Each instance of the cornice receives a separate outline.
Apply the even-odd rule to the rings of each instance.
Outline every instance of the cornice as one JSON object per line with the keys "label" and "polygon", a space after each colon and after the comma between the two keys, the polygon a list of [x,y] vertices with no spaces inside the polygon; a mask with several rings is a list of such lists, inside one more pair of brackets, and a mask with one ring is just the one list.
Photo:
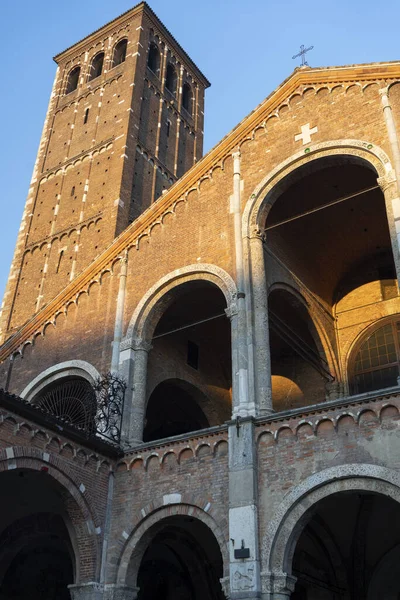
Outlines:
{"label": "cornice", "polygon": [[400,61],[389,63],[378,63],[340,67],[318,68],[298,68],[280,86],[246,117],[220,142],[193,167],[174,184],[164,194],[115,239],[111,245],[50,302],[3,344],[0,350],[0,362],[13,352],[17,351],[21,345],[37,332],[63,306],[100,273],[128,247],[134,246],[142,235],[183,197],[191,190],[197,189],[201,179],[209,174],[212,168],[237,149],[241,142],[247,139],[256,126],[263,122],[287,98],[301,86],[324,84],[328,85],[353,82],[371,82],[400,79]]}

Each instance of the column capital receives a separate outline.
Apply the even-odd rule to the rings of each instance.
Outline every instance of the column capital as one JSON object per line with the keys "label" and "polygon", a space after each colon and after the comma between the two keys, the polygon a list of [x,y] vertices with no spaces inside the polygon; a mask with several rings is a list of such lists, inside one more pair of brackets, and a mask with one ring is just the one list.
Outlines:
{"label": "column capital", "polygon": [[284,572],[281,571],[277,572],[261,572],[261,587],[263,593],[267,593],[280,595],[276,597],[283,598],[286,596],[289,598],[294,590],[297,578]]}
{"label": "column capital", "polygon": [[393,186],[395,191],[397,192],[396,183],[397,183],[396,176],[394,170],[392,170],[384,176],[381,177],[377,179],[377,182],[380,187],[384,193],[388,190]]}
{"label": "column capital", "polygon": [[105,589],[104,600],[137,600],[139,589],[138,587],[131,587],[124,584],[105,584]]}
{"label": "column capital", "polygon": [[234,300],[225,310],[225,312],[228,318],[231,320],[236,316],[238,315],[238,307],[236,302]]}
{"label": "column capital", "polygon": [[132,338],[124,338],[120,343],[120,350],[142,350],[148,352],[152,349],[152,345],[150,341],[145,340],[142,338],[136,338],[130,337]]}
{"label": "column capital", "polygon": [[104,594],[104,585],[97,582],[87,582],[89,583],[73,584],[68,586],[72,600],[103,600]]}
{"label": "column capital", "polygon": [[226,599],[229,600],[230,598],[230,577],[228,576],[226,577],[220,578],[220,581],[221,587]]}
{"label": "column capital", "polygon": [[263,243],[266,239],[266,233],[265,229],[261,229],[258,225],[254,227],[253,226],[251,230],[250,231],[249,239],[252,240],[254,239],[261,240]]}

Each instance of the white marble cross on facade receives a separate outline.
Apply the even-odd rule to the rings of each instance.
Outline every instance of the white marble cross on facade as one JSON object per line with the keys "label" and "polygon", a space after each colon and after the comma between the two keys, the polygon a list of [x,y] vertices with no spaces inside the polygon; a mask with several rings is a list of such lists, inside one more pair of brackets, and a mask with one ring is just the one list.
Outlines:
{"label": "white marble cross on facade", "polygon": [[296,135],[295,136],[295,141],[299,141],[302,140],[303,144],[303,145],[307,144],[311,142],[311,135],[317,132],[319,128],[315,127],[314,126],[311,130],[310,128],[310,123],[306,123],[308,124],[301,126],[301,133]]}

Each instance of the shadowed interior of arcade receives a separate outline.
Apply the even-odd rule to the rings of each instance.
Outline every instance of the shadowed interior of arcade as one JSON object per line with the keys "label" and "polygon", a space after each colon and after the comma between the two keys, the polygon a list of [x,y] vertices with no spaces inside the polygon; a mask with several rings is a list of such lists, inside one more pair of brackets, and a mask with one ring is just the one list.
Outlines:
{"label": "shadowed interior of arcade", "polygon": [[[211,530],[203,523],[192,517],[176,516],[167,518],[152,528],[148,535],[147,546],[140,564],[137,577],[137,585],[140,589],[137,600],[224,600],[219,580],[222,576],[222,559],[218,544]],[[133,560],[129,567],[128,576],[132,577],[136,565]]]}
{"label": "shadowed interior of arcade", "polygon": [[0,517],[0,600],[69,600],[70,594],[67,586],[75,582],[75,558],[68,529],[62,489],[44,472],[17,469],[1,474]]}
{"label": "shadowed interior of arcade", "polygon": [[341,356],[342,346],[358,333],[363,323],[372,321],[395,310],[398,289],[384,196],[377,182],[377,174],[368,163],[354,156],[332,156],[312,161],[294,171],[280,182],[270,193],[271,208],[265,219],[266,240],[264,245],[267,286],[269,290],[269,312],[274,409],[281,410],[322,401],[328,398],[332,383],[340,384],[347,394],[355,391],[348,381],[353,375],[345,373],[339,374],[337,367]]}
{"label": "shadowed interior of arcade", "polygon": [[393,500],[384,495],[356,492],[342,492],[328,497],[317,503],[295,546],[292,567],[292,572],[297,578],[296,588],[291,597],[292,600],[375,600],[380,597],[389,600],[398,600],[400,596],[400,576],[398,568],[394,568],[395,561],[400,558],[400,506]]}
{"label": "shadowed interior of arcade", "polygon": [[185,433],[224,423],[231,415],[231,390],[232,382],[230,321],[226,315],[226,300],[219,288],[208,282],[196,280],[177,286],[166,296],[161,299],[156,307],[156,321],[148,363],[147,387],[148,395],[144,432],[144,442]]}

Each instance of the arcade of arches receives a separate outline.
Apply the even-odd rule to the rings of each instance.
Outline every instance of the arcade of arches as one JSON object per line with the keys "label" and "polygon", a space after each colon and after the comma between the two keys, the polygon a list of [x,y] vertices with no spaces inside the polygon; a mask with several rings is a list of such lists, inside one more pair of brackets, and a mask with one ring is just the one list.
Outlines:
{"label": "arcade of arches", "polygon": [[[392,368],[392,376],[363,376],[354,371],[354,359],[347,359],[352,342],[370,325],[397,311],[398,290],[384,197],[370,164],[351,156],[318,158],[297,169],[280,182],[267,198],[271,206],[265,221],[266,241],[264,246],[266,278],[269,292],[269,312],[273,405],[278,410],[320,402],[330,398],[379,388],[397,384],[398,354],[392,347],[394,340],[388,341],[389,348],[378,350],[380,343],[372,350],[372,368],[388,363]],[[380,358],[374,359],[379,352]]]}

